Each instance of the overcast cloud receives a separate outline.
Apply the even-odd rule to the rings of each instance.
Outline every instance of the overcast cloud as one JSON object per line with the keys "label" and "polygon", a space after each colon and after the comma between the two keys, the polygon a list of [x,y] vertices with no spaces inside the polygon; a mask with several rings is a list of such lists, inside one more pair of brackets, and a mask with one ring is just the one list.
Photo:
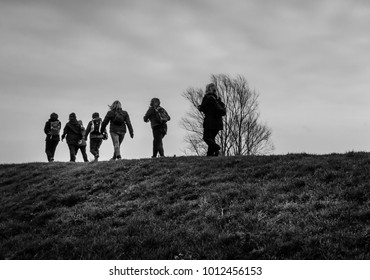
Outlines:
{"label": "overcast cloud", "polygon": [[[180,95],[189,87],[205,87],[211,74],[240,74],[248,80],[250,87],[260,94],[261,120],[273,129],[272,140],[276,147],[275,154],[282,154],[292,152],[325,153],[368,150],[370,141],[369,125],[370,55],[370,3],[366,1],[329,0],[317,1],[230,0],[188,1],[160,0],[138,1],[44,0],[0,0],[0,89],[1,95],[0,116],[3,121],[0,143],[1,163],[11,162],[45,161],[43,127],[51,112],[57,112],[64,127],[72,111],[87,124],[95,110],[103,117],[108,109],[108,105],[118,98],[129,113],[135,130],[135,139],[126,137],[121,148],[124,158],[142,158],[151,156],[152,136],[150,126],[142,121],[151,97],[159,97],[173,119],[169,124],[169,133],[164,140],[166,155],[182,155],[185,144],[182,139],[185,133],[178,125],[189,106]],[[56,160],[68,161],[69,157],[67,145],[61,142],[57,149]],[[102,159],[110,159],[113,147],[109,139],[102,147]]]}

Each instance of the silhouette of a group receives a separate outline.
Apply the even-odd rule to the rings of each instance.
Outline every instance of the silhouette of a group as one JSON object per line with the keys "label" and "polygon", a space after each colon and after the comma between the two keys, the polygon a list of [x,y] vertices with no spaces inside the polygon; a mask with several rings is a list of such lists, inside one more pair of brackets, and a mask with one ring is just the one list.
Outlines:
{"label": "silhouette of a group", "polygon": [[[118,160],[122,158],[120,148],[128,128],[131,139],[134,138],[134,132],[128,112],[122,109],[120,101],[116,100],[109,106],[109,110],[105,115],[104,119],[100,118],[99,113],[94,112],[86,128],[81,120],[77,120],[76,113],[69,113],[69,120],[62,131],[62,125],[56,113],[52,113],[49,120],[45,124],[44,131],[46,135],[46,144],[45,151],[49,162],[53,162],[56,149],[60,141],[66,140],[69,150],[71,162],[75,162],[77,153],[80,149],[84,162],[88,162],[88,157],[86,151],[88,136],[90,141],[90,152],[94,157],[94,161],[98,161],[99,157],[99,150],[104,140],[108,140],[108,134],[106,128],[109,123],[109,135],[111,137],[114,151],[111,160]],[[204,120],[203,125],[204,131],[203,138],[208,146],[207,156],[218,156],[221,148],[216,142],[215,139],[219,131],[223,129],[223,122],[222,118],[226,113],[226,109],[225,105],[217,96],[217,90],[215,84],[206,85],[206,92],[201,103],[198,108],[204,115]],[[160,100],[157,98],[153,98],[148,109],[143,118],[144,122],[150,122],[153,135],[153,152],[152,157],[156,158],[159,153],[159,157],[164,157],[163,139],[167,132],[167,123],[171,118],[165,109],[160,106]]]}

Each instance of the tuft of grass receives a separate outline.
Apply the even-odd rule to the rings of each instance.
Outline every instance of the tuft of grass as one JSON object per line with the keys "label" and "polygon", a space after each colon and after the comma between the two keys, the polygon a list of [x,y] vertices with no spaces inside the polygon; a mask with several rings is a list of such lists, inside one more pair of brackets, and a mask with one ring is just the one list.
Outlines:
{"label": "tuft of grass", "polygon": [[370,253],[370,154],[350,152],[345,154],[316,155],[302,154],[292,154],[276,156],[221,157],[217,158],[197,157],[185,157],[90,163],[36,163],[0,165],[0,259],[370,259]]}

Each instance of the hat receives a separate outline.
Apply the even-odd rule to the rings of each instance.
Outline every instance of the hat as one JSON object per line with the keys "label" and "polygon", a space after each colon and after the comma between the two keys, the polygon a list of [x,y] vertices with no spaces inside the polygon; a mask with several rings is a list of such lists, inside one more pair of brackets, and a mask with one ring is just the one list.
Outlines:
{"label": "hat", "polygon": [[92,114],[92,118],[94,119],[95,118],[99,118],[99,113],[96,112]]}
{"label": "hat", "polygon": [[69,116],[69,119],[76,119],[76,114],[75,113],[71,113]]}

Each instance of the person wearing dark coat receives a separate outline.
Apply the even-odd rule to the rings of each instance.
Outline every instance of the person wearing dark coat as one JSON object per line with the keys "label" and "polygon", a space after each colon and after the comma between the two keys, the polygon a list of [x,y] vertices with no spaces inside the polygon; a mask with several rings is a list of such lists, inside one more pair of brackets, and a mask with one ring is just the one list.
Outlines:
{"label": "person wearing dark coat", "polygon": [[208,145],[207,156],[218,156],[221,147],[216,143],[215,139],[219,131],[223,129],[223,122],[222,118],[226,113],[225,104],[217,97],[215,84],[211,83],[206,86],[206,92],[201,104],[198,107],[198,109],[205,114],[203,125],[204,130],[203,139],[206,143]]}
{"label": "person wearing dark coat", "polygon": [[99,113],[96,112],[92,114],[92,119],[88,124],[85,133],[84,139],[87,141],[87,138],[90,133],[90,152],[94,157],[94,161],[98,161],[99,155],[99,149],[102,143],[104,137],[105,140],[106,138],[106,130],[102,133],[100,132],[100,128],[102,123],[102,119],[100,118]]}
{"label": "person wearing dark coat", "polygon": [[129,131],[131,139],[134,137],[134,133],[132,125],[130,119],[129,115],[126,111],[122,110],[121,102],[117,100],[112,103],[109,107],[110,109],[107,113],[103,121],[101,126],[100,133],[104,133],[107,125],[110,123],[110,133],[114,149],[114,153],[111,160],[121,159],[120,147],[123,141],[124,137],[126,133],[126,125]]}
{"label": "person wearing dark coat", "polygon": [[[149,109],[147,111],[144,117],[144,122],[149,122],[150,120],[153,136],[153,153],[152,158],[156,158],[158,153],[162,157],[164,156],[163,139],[164,137],[167,133],[167,124],[159,119],[157,111],[161,108],[160,105],[160,100],[157,98],[153,98],[150,103]],[[168,115],[168,120],[169,122],[170,118]]]}
{"label": "person wearing dark coat", "polygon": [[58,119],[58,115],[56,113],[52,113],[49,120],[45,123],[44,130],[45,135],[46,133],[46,140],[45,138],[46,143],[45,152],[47,156],[47,158],[49,162],[53,162],[56,149],[60,140],[60,135],[61,123]]}
{"label": "person wearing dark coat", "polygon": [[69,122],[65,125],[64,130],[62,136],[62,141],[66,138],[70,153],[70,162],[75,162],[76,160],[76,154],[80,140],[82,140],[83,136],[82,134],[81,127],[76,118],[76,114],[72,112],[69,116]]}

